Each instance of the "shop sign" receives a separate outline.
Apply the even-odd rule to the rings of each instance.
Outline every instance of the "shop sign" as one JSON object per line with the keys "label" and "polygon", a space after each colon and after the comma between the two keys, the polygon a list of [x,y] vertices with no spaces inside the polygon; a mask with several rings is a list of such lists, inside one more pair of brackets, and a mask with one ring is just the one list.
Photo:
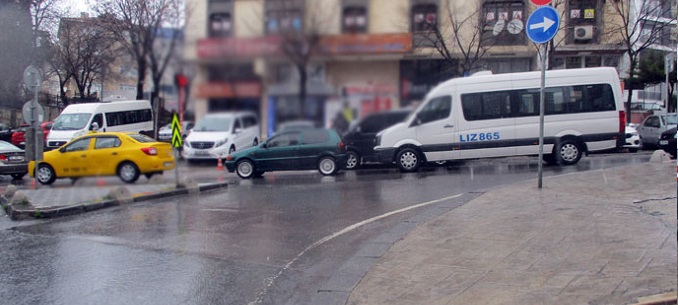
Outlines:
{"label": "shop sign", "polygon": [[267,37],[247,38],[217,38],[203,39],[198,41],[197,52],[199,58],[220,58],[224,56],[251,57],[275,55],[282,54],[280,50],[281,38],[278,36],[265,36]]}
{"label": "shop sign", "polygon": [[[318,55],[382,54],[407,53],[412,51],[412,36],[409,32],[404,34],[359,34],[324,36],[320,39],[317,49]],[[198,57],[203,59],[214,58],[221,58],[225,56],[242,57],[256,57],[276,55],[282,55],[281,46],[283,39],[279,35],[253,38],[215,38],[198,40],[197,51]]]}
{"label": "shop sign", "polygon": [[251,81],[242,81],[240,82],[213,82],[198,84],[195,96],[198,98],[256,98],[261,96],[262,90],[261,84],[259,82]]}
{"label": "shop sign", "polygon": [[412,51],[412,35],[409,33],[405,34],[358,34],[326,36],[321,39],[319,45],[319,53],[324,54],[338,55],[347,54],[373,54],[396,53],[406,53]]}

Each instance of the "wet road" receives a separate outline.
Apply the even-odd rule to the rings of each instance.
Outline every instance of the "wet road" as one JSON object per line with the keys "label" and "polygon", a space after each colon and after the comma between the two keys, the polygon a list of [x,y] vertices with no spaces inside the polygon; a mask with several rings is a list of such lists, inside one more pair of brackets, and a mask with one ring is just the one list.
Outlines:
{"label": "wet road", "polygon": [[[375,167],[370,169],[343,173],[335,177],[323,177],[315,171],[266,174],[262,180],[240,180],[233,174],[227,174],[225,179],[231,183],[225,192],[153,201],[71,217],[27,223],[13,223],[4,216],[0,222],[0,255],[3,259],[0,288],[3,304],[343,304],[352,286],[391,245],[418,225],[462,205],[488,189],[530,179],[535,179],[538,165],[535,158],[522,157],[461,162],[425,169],[418,173],[404,174],[392,169]],[[546,176],[649,161],[650,152],[634,154],[592,155],[569,167],[543,167]],[[204,177],[214,177],[212,165],[197,165],[190,168],[192,172],[205,171]]]}

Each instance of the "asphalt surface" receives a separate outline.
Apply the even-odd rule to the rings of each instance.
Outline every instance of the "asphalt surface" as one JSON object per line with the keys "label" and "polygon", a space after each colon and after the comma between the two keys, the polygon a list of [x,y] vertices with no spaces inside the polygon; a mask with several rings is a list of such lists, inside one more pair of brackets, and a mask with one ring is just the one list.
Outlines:
{"label": "asphalt surface", "polygon": [[[312,300],[313,304],[606,304],[632,304],[642,297],[676,291],[676,162],[665,160],[544,178],[544,188],[538,189],[535,181],[523,182],[488,191],[464,205],[419,226],[388,249],[365,253],[366,257],[377,257],[377,263],[357,281],[346,283],[324,283],[329,289],[320,289]],[[58,187],[41,190],[23,190],[36,208],[60,207],[99,200],[102,194],[116,186],[102,186],[99,179],[82,180],[74,187]],[[129,191],[135,196],[163,192],[175,185],[169,180],[135,184]],[[357,261],[351,260],[338,273],[350,273]],[[98,192],[90,191],[96,184]],[[46,202],[37,198],[50,198]]]}

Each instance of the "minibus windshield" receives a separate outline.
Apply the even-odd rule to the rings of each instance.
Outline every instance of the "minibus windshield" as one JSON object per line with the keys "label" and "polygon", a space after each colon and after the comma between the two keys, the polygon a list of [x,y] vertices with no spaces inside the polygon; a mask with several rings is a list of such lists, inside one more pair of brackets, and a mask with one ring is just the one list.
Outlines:
{"label": "minibus windshield", "polygon": [[232,118],[228,117],[214,117],[206,116],[197,123],[193,130],[194,131],[220,132],[226,132],[230,131],[232,124]]}
{"label": "minibus windshield", "polygon": [[51,130],[79,130],[84,129],[87,125],[90,119],[91,115],[90,113],[69,113],[67,114],[61,114],[56,120],[53,125]]}

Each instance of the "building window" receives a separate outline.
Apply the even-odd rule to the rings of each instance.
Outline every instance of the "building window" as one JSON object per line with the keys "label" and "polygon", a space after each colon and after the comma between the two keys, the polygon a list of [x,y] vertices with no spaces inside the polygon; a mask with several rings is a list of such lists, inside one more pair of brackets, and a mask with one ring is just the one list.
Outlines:
{"label": "building window", "polygon": [[601,66],[608,67],[618,67],[620,59],[620,55],[604,55],[590,54],[592,55],[561,56],[555,57],[552,64],[553,65],[552,69],[576,69],[580,68],[601,67]]}
{"label": "building window", "polygon": [[349,7],[344,7],[343,12],[342,29],[344,33],[363,33],[367,32],[367,11],[365,7],[357,6],[347,6]]}
{"label": "building window", "polygon": [[303,16],[300,9],[291,9],[289,10],[269,11],[266,15],[266,32],[269,34],[276,34],[294,31],[297,32],[303,32]]}
{"label": "building window", "polygon": [[434,4],[419,4],[412,7],[412,32],[428,32],[434,30],[437,25],[437,6]]}
{"label": "building window", "polygon": [[566,15],[568,22],[568,30],[567,43],[572,44],[588,44],[599,43],[600,37],[600,31],[601,27],[598,25],[601,23],[603,11],[602,7],[603,3],[602,1],[589,0],[568,0],[568,12]]}
{"label": "building window", "polygon": [[232,32],[232,18],[230,13],[215,13],[210,15],[209,19],[211,20],[209,22],[210,26],[209,31],[210,37],[224,37],[231,36]]}
{"label": "building window", "polygon": [[438,7],[434,4],[417,4],[412,6],[411,15],[411,28],[413,35],[413,47],[434,47],[437,42],[437,37],[436,33],[438,21]]}
{"label": "building window", "polygon": [[526,45],[526,35],[524,31],[525,13],[525,4],[521,1],[486,1],[483,5],[483,14],[481,17],[481,23],[483,27],[482,34],[482,43],[493,45]]}

